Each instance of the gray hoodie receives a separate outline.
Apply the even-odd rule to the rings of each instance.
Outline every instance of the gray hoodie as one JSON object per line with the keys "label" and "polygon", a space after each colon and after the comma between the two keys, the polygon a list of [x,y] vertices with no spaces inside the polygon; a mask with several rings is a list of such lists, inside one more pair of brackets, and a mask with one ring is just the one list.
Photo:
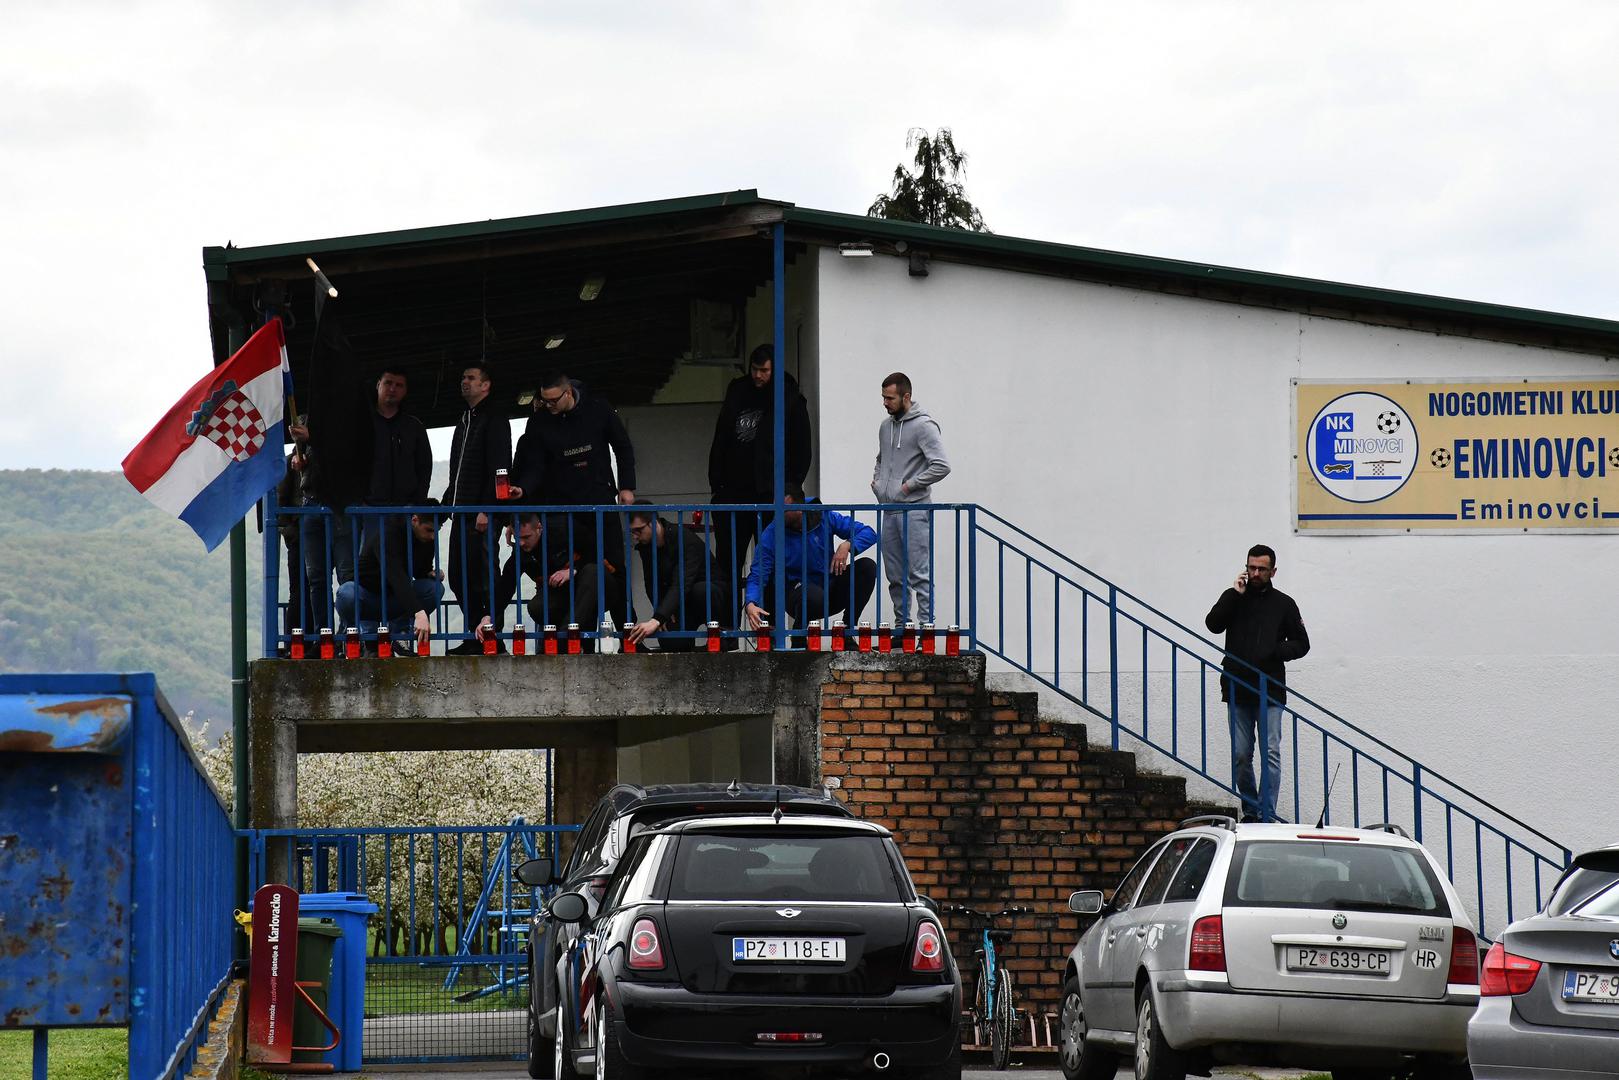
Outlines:
{"label": "gray hoodie", "polygon": [[[876,458],[872,489],[878,501],[884,503],[923,502],[928,500],[931,486],[949,475],[950,467],[943,447],[940,426],[921,406],[913,401],[909,409],[898,417],[889,417],[882,421],[879,431],[879,448]],[[902,483],[908,488],[901,493]]]}

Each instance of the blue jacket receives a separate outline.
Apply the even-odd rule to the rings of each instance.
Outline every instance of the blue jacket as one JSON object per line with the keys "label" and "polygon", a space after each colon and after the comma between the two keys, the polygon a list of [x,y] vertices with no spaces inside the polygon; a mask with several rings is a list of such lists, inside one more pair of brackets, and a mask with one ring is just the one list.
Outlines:
{"label": "blue jacket", "polygon": [[[830,564],[835,547],[834,538],[851,541],[851,555],[857,555],[875,545],[878,538],[874,530],[845,514],[833,511],[821,511],[811,499],[804,507],[806,531],[785,528],[785,576],[789,588],[804,583],[807,575],[810,584],[829,590],[831,579]],[[746,590],[746,601],[765,607],[763,599],[765,589],[773,587],[774,564],[776,559],[776,531],[774,522],[765,522],[762,526],[750,569]]]}

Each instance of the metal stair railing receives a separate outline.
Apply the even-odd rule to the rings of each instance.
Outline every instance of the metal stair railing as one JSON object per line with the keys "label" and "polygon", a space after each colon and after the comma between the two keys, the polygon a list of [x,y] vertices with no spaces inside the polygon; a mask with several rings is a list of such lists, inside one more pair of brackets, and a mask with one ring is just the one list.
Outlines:
{"label": "metal stair railing", "polygon": [[[1109,725],[1112,748],[1127,740],[1155,751],[1224,793],[1236,794],[1224,704],[1218,694],[1225,652],[1218,644],[980,505],[969,514],[972,580],[967,583],[975,644]],[[1289,684],[1282,722],[1283,796],[1277,809],[1284,814],[1290,800],[1293,820],[1353,826],[1390,822],[1400,825],[1438,857],[1469,907],[1482,936],[1491,938],[1515,918],[1539,909],[1572,855],[1569,849],[1440,772],[1326,708]],[[1269,682],[1259,670],[1237,660],[1248,673],[1234,681],[1263,696]]]}

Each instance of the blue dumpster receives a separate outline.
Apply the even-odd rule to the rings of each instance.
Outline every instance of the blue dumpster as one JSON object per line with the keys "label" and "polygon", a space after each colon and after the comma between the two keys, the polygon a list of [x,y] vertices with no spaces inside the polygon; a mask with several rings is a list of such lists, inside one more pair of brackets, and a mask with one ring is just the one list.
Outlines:
{"label": "blue dumpster", "polygon": [[332,919],[341,932],[333,958],[329,998],[329,1013],[343,1034],[338,1047],[323,1056],[341,1072],[360,1071],[362,1066],[363,1030],[368,932],[368,917],[379,910],[363,893],[352,892],[304,893],[299,899],[300,916]]}

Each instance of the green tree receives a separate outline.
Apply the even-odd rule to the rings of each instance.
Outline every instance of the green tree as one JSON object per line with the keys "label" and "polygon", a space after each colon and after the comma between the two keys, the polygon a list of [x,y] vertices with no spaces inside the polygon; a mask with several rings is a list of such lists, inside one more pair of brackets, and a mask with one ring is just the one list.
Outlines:
{"label": "green tree", "polygon": [[940,128],[931,137],[924,128],[912,128],[907,135],[907,149],[914,149],[915,172],[908,171],[903,163],[895,168],[892,193],[878,196],[867,211],[868,216],[921,223],[980,232],[988,231],[981,213],[967,198],[962,181],[967,155],[956,148],[950,128]]}

